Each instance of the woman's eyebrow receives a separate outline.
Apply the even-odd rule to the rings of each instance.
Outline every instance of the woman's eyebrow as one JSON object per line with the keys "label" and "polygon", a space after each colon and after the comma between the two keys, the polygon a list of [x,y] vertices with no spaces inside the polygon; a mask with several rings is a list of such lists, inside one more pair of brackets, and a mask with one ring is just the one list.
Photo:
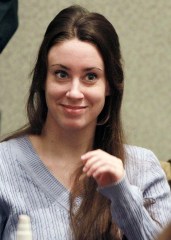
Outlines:
{"label": "woman's eyebrow", "polygon": [[[85,72],[94,70],[95,69],[96,70],[103,71],[101,68],[97,67],[93,67],[95,66],[91,67],[90,67],[83,69]],[[70,68],[62,64],[53,64],[49,66],[51,67],[58,66],[66,70],[70,70]]]}
{"label": "woman's eyebrow", "polygon": [[85,68],[85,71],[90,71],[95,69],[96,70],[104,71],[100,68],[98,67],[88,67],[90,68]]}
{"label": "woman's eyebrow", "polygon": [[53,64],[49,66],[51,67],[58,66],[64,69],[69,70],[71,69],[61,64]]}

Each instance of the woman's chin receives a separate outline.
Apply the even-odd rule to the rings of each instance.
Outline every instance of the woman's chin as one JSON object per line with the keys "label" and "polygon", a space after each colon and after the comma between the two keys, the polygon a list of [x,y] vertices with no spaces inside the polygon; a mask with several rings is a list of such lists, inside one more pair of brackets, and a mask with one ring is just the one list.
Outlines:
{"label": "woman's chin", "polygon": [[71,130],[74,131],[75,129],[75,131],[78,130],[84,129],[86,127],[82,124],[67,124],[64,126],[62,127],[67,130]]}
{"label": "woman's chin", "polygon": [[70,131],[86,130],[84,129],[89,128],[92,127],[90,128],[94,127],[94,124],[90,123],[92,124],[88,123],[90,124],[86,123],[88,124],[81,122],[69,122],[71,123],[66,123],[63,125],[63,129],[66,129],[67,131],[72,130]]}

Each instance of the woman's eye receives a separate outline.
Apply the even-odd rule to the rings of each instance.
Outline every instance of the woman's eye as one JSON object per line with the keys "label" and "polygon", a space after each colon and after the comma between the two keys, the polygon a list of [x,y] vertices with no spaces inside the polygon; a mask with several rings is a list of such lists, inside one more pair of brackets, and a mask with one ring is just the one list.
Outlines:
{"label": "woman's eye", "polygon": [[97,79],[97,75],[94,73],[88,73],[86,77],[87,80],[92,81]]}
{"label": "woman's eye", "polygon": [[63,79],[67,78],[68,76],[68,75],[65,71],[59,70],[60,71],[56,71],[55,74],[58,78]]}

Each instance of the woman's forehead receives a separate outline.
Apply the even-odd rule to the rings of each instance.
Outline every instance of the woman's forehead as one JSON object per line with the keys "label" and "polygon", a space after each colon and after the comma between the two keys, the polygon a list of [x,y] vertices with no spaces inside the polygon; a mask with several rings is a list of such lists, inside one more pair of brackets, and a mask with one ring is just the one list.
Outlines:
{"label": "woman's forehead", "polygon": [[101,55],[96,47],[92,43],[84,41],[80,41],[80,40],[73,38],[75,39],[68,40],[55,44],[50,50],[48,54],[48,61],[49,65],[59,64],[72,66],[74,64],[78,64],[79,66],[84,65],[82,66],[93,67],[97,67],[103,70],[104,70],[104,63],[102,58]]}

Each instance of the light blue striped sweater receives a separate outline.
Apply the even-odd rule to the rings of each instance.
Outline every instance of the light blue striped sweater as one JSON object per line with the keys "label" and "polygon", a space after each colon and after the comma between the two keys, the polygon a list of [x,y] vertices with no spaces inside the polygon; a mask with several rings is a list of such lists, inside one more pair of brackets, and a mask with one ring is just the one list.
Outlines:
{"label": "light blue striped sweater", "polygon": [[[69,217],[69,192],[47,169],[37,155],[27,137],[27,136],[7,141],[0,144],[0,240],[12,240],[16,239],[16,230],[19,214],[26,214],[30,216],[31,220],[33,236],[33,240],[72,240]],[[111,200],[111,210],[113,219],[123,231],[128,240],[152,240],[161,230],[160,225],[164,226],[171,220],[171,193],[164,173],[160,166],[159,162],[151,151],[142,148],[130,146],[126,146],[127,155],[125,168],[126,172],[126,176],[119,183],[97,190]]]}

